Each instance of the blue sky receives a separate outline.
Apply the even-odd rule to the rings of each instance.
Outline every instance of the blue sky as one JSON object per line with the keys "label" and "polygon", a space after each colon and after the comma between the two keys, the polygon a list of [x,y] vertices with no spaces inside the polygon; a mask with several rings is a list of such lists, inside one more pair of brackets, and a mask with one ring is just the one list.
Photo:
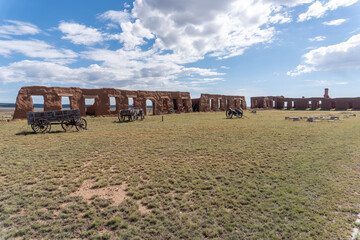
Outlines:
{"label": "blue sky", "polygon": [[123,89],[188,91],[196,98],[202,93],[209,93],[250,96],[281,95],[290,97],[313,96],[322,96],[324,87],[330,88],[330,97],[359,97],[360,77],[360,0],[326,0],[322,1],[306,0],[173,0],[97,1],[91,0],[63,1],[33,0],[0,0],[0,102],[15,102],[18,90],[23,86],[37,85],[93,88],[112,87]]}

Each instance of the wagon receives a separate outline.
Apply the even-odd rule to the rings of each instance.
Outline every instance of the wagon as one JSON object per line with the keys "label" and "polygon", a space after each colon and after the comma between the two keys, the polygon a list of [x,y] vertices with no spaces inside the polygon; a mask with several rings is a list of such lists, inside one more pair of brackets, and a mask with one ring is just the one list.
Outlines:
{"label": "wagon", "polygon": [[243,114],[243,110],[241,108],[239,109],[234,109],[230,108],[226,110],[226,117],[228,118],[232,118],[234,116],[237,118],[242,118]]}
{"label": "wagon", "polygon": [[145,118],[145,114],[142,108],[132,108],[134,109],[120,110],[118,116],[120,122],[122,122],[126,120],[127,117],[128,121],[135,121],[139,119],[139,117],[141,121]]}
{"label": "wagon", "polygon": [[35,133],[45,133],[51,131],[51,125],[60,124],[62,128],[66,131],[71,131],[75,125],[76,130],[79,131],[86,130],[87,126],[87,123],[85,119],[81,117],[80,110],[76,109],[77,110],[61,110],[55,111],[33,112],[28,112],[27,115],[28,124],[29,124]]}

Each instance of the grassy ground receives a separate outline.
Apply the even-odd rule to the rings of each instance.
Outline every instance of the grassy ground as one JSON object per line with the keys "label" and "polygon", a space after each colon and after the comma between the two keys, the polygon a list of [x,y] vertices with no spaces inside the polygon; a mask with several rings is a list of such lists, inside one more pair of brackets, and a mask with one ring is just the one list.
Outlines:
{"label": "grassy ground", "polygon": [[273,111],[262,111],[255,114],[245,113],[250,119],[225,119],[225,113],[200,113],[167,115],[161,123],[161,116],[147,117],[143,122],[119,123],[116,118],[87,118],[89,131],[64,133],[59,126],[53,127],[52,133],[41,135],[32,134],[25,121],[0,122],[0,238],[49,239],[195,239],[213,238],[222,239],[349,239],[360,209],[360,117],[351,118],[333,122],[296,122],[284,120],[285,116],[302,116],[324,114],[329,112]]}

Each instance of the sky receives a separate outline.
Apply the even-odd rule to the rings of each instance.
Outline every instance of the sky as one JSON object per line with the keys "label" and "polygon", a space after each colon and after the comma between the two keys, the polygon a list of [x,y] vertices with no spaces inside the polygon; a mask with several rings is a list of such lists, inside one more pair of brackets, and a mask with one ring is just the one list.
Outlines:
{"label": "sky", "polygon": [[113,87],[121,89],[187,91],[194,98],[204,93],[246,96],[248,103],[251,96],[319,97],[324,94],[324,88],[329,88],[330,97],[360,97],[360,0],[181,0],[106,0],[102,1],[88,0],[63,0],[59,1],[39,0],[0,0],[0,102],[14,103],[19,89],[23,86],[39,85],[45,86],[93,88]]}

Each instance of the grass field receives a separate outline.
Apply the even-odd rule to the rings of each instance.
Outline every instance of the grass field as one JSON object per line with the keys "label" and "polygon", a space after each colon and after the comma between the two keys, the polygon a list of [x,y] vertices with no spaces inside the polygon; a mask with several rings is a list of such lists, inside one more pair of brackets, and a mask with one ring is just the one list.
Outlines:
{"label": "grass field", "polygon": [[88,118],[88,131],[63,133],[60,126],[54,126],[49,134],[33,134],[25,121],[0,122],[0,239],[157,239],[350,239],[356,217],[360,212],[360,117],[355,117],[333,122],[296,122],[284,120],[285,116],[301,116],[325,114],[330,112],[274,111],[261,111],[256,114],[245,113],[250,119],[225,119],[225,113],[200,113],[165,115],[163,123],[160,116],[147,117],[143,122],[121,123],[115,118]]}

